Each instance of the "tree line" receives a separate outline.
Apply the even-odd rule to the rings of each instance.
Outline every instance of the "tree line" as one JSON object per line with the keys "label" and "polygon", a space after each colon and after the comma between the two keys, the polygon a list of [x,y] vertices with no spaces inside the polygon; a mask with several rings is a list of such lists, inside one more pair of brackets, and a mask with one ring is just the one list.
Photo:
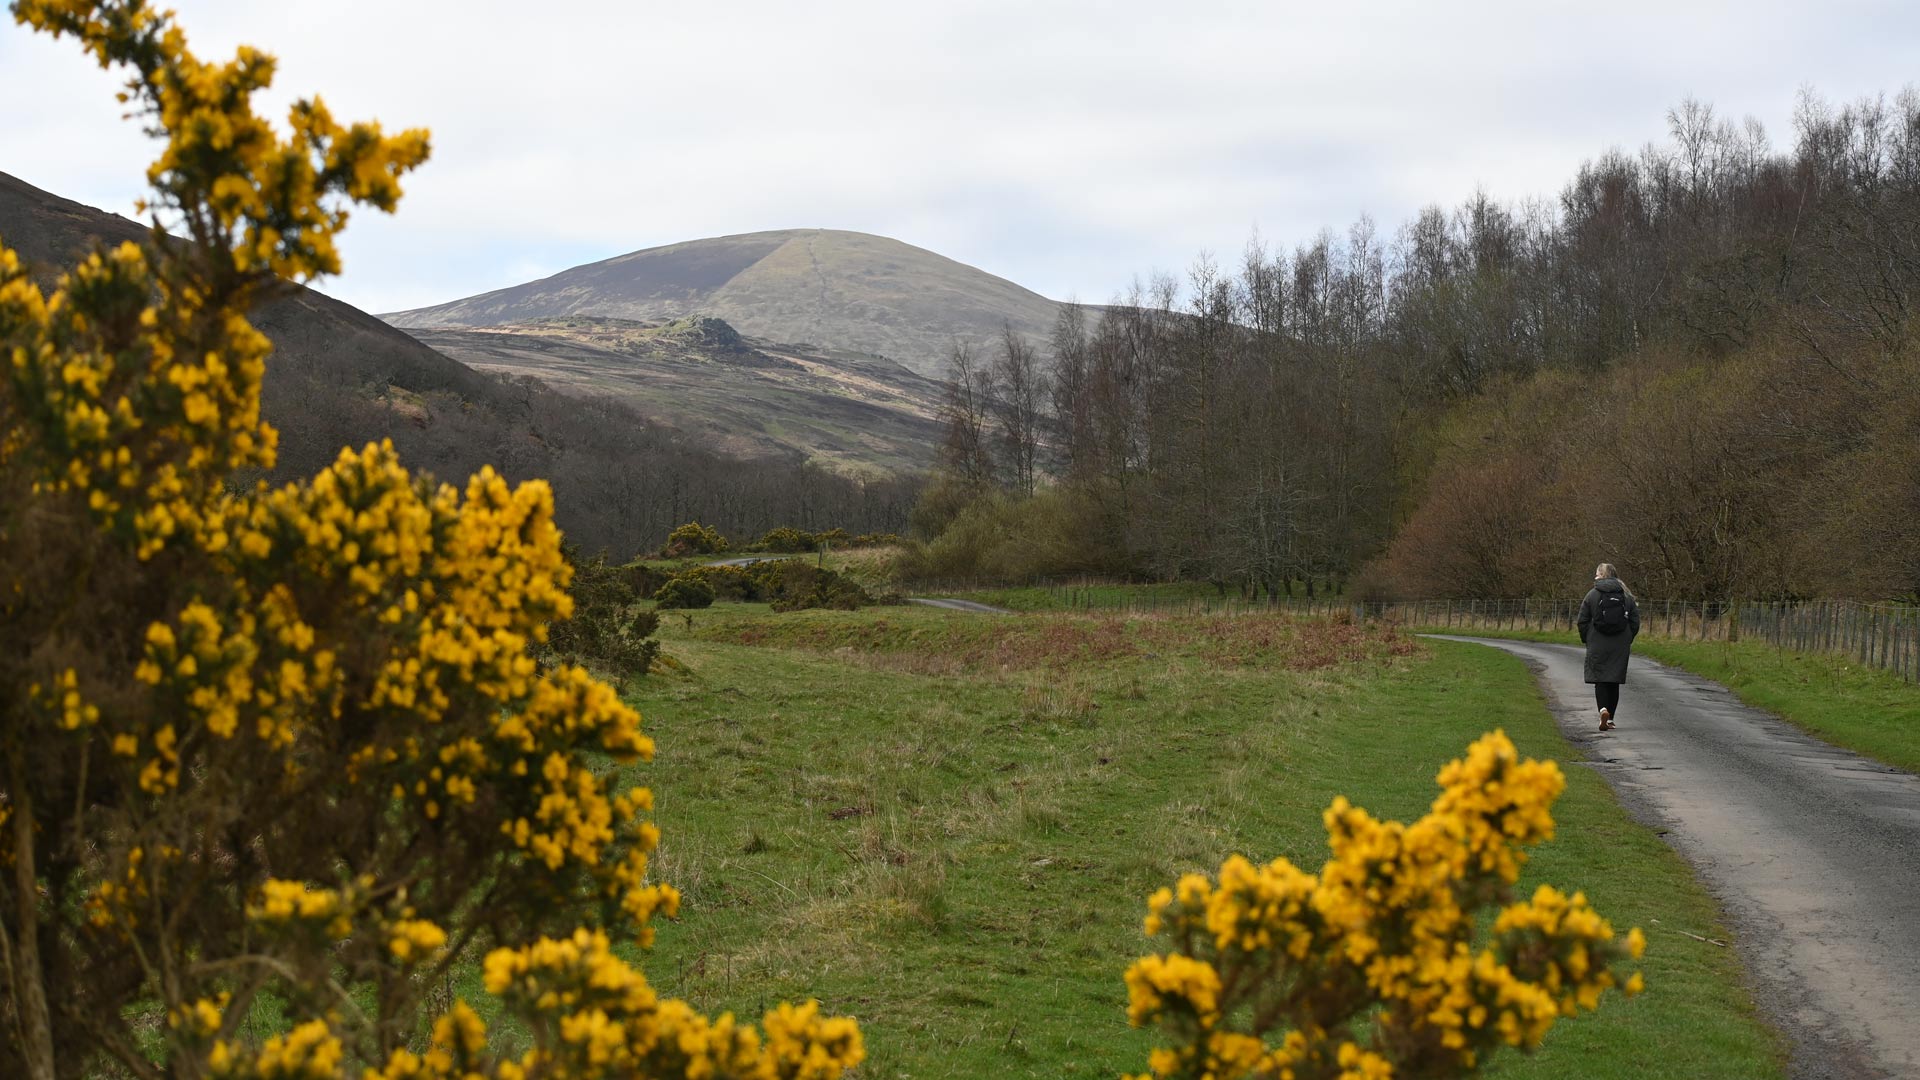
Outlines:
{"label": "tree line", "polygon": [[528,376],[494,380],[488,388],[425,386],[407,391],[379,380],[355,387],[341,387],[336,373],[282,367],[267,384],[262,409],[282,434],[276,478],[309,477],[332,462],[341,447],[389,438],[407,461],[437,477],[455,480],[490,465],[512,480],[546,478],[556,493],[556,518],[572,544],[622,560],[658,545],[659,538],[689,519],[709,522],[734,535],[757,535],[784,525],[813,530],[842,527],[861,534],[903,531],[922,482],[917,475],[854,477],[793,459],[738,460],[718,453],[679,431],[654,423],[616,400],[567,396]]}
{"label": "tree line", "polygon": [[940,471],[914,514],[930,543],[918,570],[929,575],[1116,573],[1213,581],[1256,594],[1331,586],[1399,596],[1523,596],[1572,588],[1585,564],[1611,560],[1664,596],[1911,595],[1920,589],[1920,397],[1912,316],[1920,296],[1920,98],[1911,92],[1839,106],[1803,94],[1789,147],[1776,150],[1757,121],[1732,122],[1692,99],[1669,110],[1667,142],[1589,159],[1554,199],[1502,204],[1481,191],[1451,210],[1431,206],[1387,236],[1369,218],[1283,251],[1256,239],[1229,265],[1203,255],[1182,279],[1155,275],[1102,309],[1066,305],[1044,351],[1008,335],[991,356],[954,355]]}

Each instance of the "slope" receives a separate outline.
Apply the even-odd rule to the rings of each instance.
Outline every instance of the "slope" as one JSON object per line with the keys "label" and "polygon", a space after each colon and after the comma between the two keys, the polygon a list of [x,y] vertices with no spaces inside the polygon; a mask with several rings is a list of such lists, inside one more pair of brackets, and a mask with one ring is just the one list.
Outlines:
{"label": "slope", "polygon": [[715,451],[744,459],[797,458],[840,471],[853,473],[925,468],[939,437],[939,385],[890,362],[856,354],[827,355],[740,337],[725,321],[701,316],[662,322],[573,316],[473,329],[413,330],[412,334],[436,350],[479,370],[511,376],[530,375],[563,393],[620,400],[651,421],[677,429]]}
{"label": "slope", "polygon": [[552,277],[444,304],[384,315],[388,322],[406,328],[443,328],[519,324],[557,316],[592,315],[638,320],[661,320],[701,313],[719,317],[749,336],[811,348],[882,355],[922,375],[939,375],[956,341],[980,349],[991,346],[1006,325],[1033,342],[1047,338],[1060,305],[1011,282],[934,253],[889,238],[837,230],[809,229],[753,233],[699,240],[653,248],[566,270]]}
{"label": "slope", "polygon": [[[309,289],[294,286],[253,312],[254,323],[274,341],[275,352],[267,389],[270,408],[277,384],[302,375],[322,375],[340,385],[395,386],[415,392],[444,389],[482,398],[497,393],[491,380],[438,353],[364,312]],[[45,279],[83,256],[96,241],[110,245],[147,240],[147,226],[60,197],[0,172],[0,238]]]}

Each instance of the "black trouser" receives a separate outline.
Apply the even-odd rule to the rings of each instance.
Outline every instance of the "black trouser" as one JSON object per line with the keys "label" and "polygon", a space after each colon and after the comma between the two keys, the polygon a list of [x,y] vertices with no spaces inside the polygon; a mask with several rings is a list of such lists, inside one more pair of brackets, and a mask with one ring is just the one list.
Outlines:
{"label": "black trouser", "polygon": [[1599,707],[1608,710],[1611,717],[1617,718],[1621,684],[1616,682],[1600,682],[1594,684],[1596,699]]}

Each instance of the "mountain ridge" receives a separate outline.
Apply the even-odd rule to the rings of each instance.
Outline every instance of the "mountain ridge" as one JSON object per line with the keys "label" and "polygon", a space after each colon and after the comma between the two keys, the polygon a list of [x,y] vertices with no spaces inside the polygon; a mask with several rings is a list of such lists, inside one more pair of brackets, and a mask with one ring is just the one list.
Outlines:
{"label": "mountain ridge", "polygon": [[762,231],[683,241],[639,250],[567,269],[540,279],[436,305],[383,314],[380,318],[403,329],[475,328],[567,316],[594,316],[650,321],[706,314],[724,320],[746,336],[808,348],[885,357],[922,376],[940,376],[956,343],[979,350],[991,346],[1006,328],[1033,343],[1045,342],[1061,305],[1016,283],[904,241],[862,232],[818,228]]}
{"label": "mountain ridge", "polygon": [[910,471],[927,468],[939,439],[940,385],[890,361],[861,354],[830,354],[741,335],[725,321],[704,314],[659,322],[577,315],[484,326],[407,330],[425,345],[478,371],[534,378],[564,395],[616,399],[650,421],[686,433],[719,452],[748,461],[792,457],[847,474]]}
{"label": "mountain ridge", "polygon": [[[435,351],[369,313],[304,286],[286,284],[253,311],[249,318],[274,342],[276,367],[269,367],[272,377],[298,372],[312,374],[322,368],[335,380],[384,381],[411,391],[448,389],[472,396],[487,397],[492,387],[490,379]],[[18,252],[45,286],[97,244],[146,243],[152,235],[148,225],[49,192],[8,173],[0,172],[0,241]]]}

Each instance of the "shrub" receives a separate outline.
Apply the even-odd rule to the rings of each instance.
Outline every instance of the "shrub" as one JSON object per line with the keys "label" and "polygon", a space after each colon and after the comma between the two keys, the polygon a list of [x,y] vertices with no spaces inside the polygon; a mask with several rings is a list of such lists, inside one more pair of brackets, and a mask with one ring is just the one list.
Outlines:
{"label": "shrub", "polygon": [[874,598],[856,583],[835,571],[817,566],[804,560],[783,560],[757,565],[756,572],[762,597],[778,612],[817,608],[852,610],[874,603]]}
{"label": "shrub", "polygon": [[966,507],[987,495],[986,489],[964,481],[942,470],[922,490],[909,515],[910,532],[918,539],[931,540],[941,534]]}
{"label": "shrub", "polygon": [[760,550],[777,554],[794,554],[812,552],[819,546],[815,534],[791,527],[779,527],[766,532],[755,545]]}
{"label": "shrub", "polygon": [[663,557],[676,558],[690,555],[723,553],[728,549],[728,541],[716,530],[693,521],[673,529],[662,550]]}
{"label": "shrub", "polygon": [[1098,498],[1084,491],[1046,489],[1029,498],[1018,500],[1001,493],[987,493],[951,513],[944,530],[929,543],[906,550],[895,569],[906,580],[1022,584],[1051,577],[1080,574],[1126,576],[1136,569],[1126,560],[1122,531]]}
{"label": "shrub", "polygon": [[715,599],[715,589],[705,581],[695,576],[681,575],[668,580],[654,595],[657,610],[698,609],[710,607]]}
{"label": "shrub", "polygon": [[[764,1033],[659,997],[611,944],[650,941],[652,919],[676,912],[679,894],[653,877],[649,794],[612,766],[650,757],[653,745],[615,690],[577,667],[539,668],[527,650],[575,608],[547,486],[481,471],[459,492],[408,473],[389,444],[346,451],[307,483],[228,485],[238,473],[272,467],[278,433],[259,418],[260,385],[270,347],[246,314],[268,292],[339,269],[335,238],[355,205],[392,210],[402,176],[427,158],[426,133],[337,124],[317,100],[293,104],[286,141],[253,110],[253,95],[271,85],[273,59],[247,48],[225,65],[198,60],[168,16],[137,0],[14,0],[15,17],[128,71],[125,98],[165,145],[150,172],[156,217],[186,234],[91,254],[46,296],[11,250],[0,254],[0,539],[0,881],[0,1076],[45,1080],[94,1075],[341,1078],[677,1076],[833,1078],[864,1056],[854,1023],[783,1004],[768,1013]],[[464,1001],[430,1009],[427,996],[478,951],[515,1057]]]}
{"label": "shrub", "polygon": [[769,602],[777,612],[815,608],[851,610],[877,602],[859,584],[833,570],[816,566],[804,560],[787,559],[753,564],[747,567],[710,565],[687,569],[669,580],[659,594],[661,608],[707,607],[716,600]]}
{"label": "shrub", "polygon": [[628,590],[637,598],[650,597],[674,575],[667,571],[648,565],[643,562],[634,562],[618,568],[617,571]]}
{"label": "shrub", "polygon": [[768,531],[747,550],[777,554],[803,554],[817,551],[824,545],[842,549],[847,549],[898,544],[901,537],[891,533],[849,534],[844,528],[836,527],[816,533],[792,527],[782,526]]}
{"label": "shrub", "polygon": [[733,601],[756,601],[762,599],[760,586],[757,578],[750,567],[727,565],[707,565],[686,570],[677,576],[699,580],[711,588],[716,600]]}
{"label": "shrub", "polygon": [[573,562],[573,581],[569,591],[574,610],[571,618],[551,625],[546,647],[540,653],[551,662],[581,664],[609,672],[618,680],[647,672],[659,650],[658,642],[651,640],[660,619],[656,612],[640,605],[646,594],[636,593],[629,567],[607,567],[603,556],[586,562]]}
{"label": "shrub", "polygon": [[1607,988],[1639,993],[1642,976],[1624,969],[1645,947],[1639,929],[1621,937],[1584,899],[1542,884],[1526,901],[1512,896],[1527,851],[1552,835],[1551,805],[1565,785],[1553,762],[1521,761],[1503,732],[1480,739],[1439,774],[1441,793],[1427,816],[1410,825],[1377,820],[1341,797],[1324,814],[1332,856],[1316,877],[1281,859],[1259,867],[1236,854],[1212,878],[1192,873],[1149,898],[1145,933],[1166,942],[1166,952],[1138,960],[1126,973],[1131,1024],[1159,1028],[1172,1043],[1151,1056],[1150,1076],[1452,1077],[1472,1074],[1503,1044],[1531,1052],[1560,1017],[1595,1008]]}

